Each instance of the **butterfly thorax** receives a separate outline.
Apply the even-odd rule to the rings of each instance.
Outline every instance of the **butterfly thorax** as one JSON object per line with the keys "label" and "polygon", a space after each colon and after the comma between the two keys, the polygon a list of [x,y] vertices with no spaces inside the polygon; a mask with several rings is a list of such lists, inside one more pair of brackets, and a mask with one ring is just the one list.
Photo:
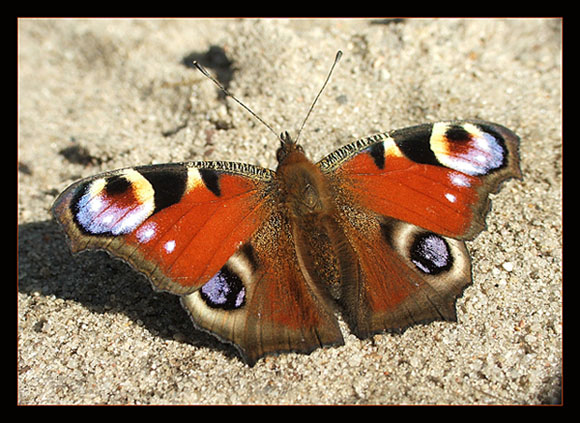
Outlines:
{"label": "butterfly thorax", "polygon": [[328,214],[331,208],[326,179],[318,167],[307,158],[301,147],[293,143],[288,144],[283,144],[283,150],[282,157],[277,169],[277,175],[280,186],[280,190],[291,216],[295,219],[300,220]]}

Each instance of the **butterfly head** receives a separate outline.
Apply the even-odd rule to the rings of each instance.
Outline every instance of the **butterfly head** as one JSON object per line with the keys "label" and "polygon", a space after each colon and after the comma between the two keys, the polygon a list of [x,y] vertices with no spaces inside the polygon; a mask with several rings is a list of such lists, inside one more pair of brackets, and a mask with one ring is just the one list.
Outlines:
{"label": "butterfly head", "polygon": [[288,157],[294,155],[291,153],[299,153],[300,156],[304,156],[304,150],[290,135],[286,130],[279,136],[281,144],[276,153],[276,156],[279,163],[280,164],[288,159]]}

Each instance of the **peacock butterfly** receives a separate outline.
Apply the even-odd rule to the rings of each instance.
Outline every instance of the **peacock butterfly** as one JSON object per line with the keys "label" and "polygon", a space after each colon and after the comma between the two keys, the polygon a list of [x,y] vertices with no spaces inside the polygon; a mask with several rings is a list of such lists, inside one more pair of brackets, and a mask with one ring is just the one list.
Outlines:
{"label": "peacock butterfly", "polygon": [[294,351],[306,353],[323,346],[342,345],[344,341],[335,313],[339,310],[353,333],[361,339],[386,330],[400,330],[422,322],[456,319],[455,300],[471,282],[471,262],[464,240],[473,239],[485,226],[484,218],[490,208],[489,194],[497,191],[502,180],[520,176],[517,135],[501,125],[477,120],[432,123],[372,135],[343,146],[315,164],[305,156],[302,146],[285,132],[280,137],[277,171],[243,163],[219,161],[199,161],[125,168],[83,179],[70,186],[56,199],[52,212],[69,237],[72,252],[99,248],[126,262],[148,277],[155,289],[179,295],[195,326],[235,346],[249,366],[266,354]]}

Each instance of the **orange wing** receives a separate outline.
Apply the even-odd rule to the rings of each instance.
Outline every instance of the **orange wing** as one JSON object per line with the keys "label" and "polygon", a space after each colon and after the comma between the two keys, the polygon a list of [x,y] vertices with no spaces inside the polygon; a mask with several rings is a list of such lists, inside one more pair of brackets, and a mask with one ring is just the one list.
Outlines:
{"label": "orange wing", "polygon": [[155,288],[177,294],[184,294],[197,290],[215,274],[243,242],[247,241],[262,223],[268,212],[266,202],[271,174],[263,169],[248,166],[243,173],[230,164],[217,162],[215,170],[208,161],[124,169],[99,175],[77,182],[60,195],[53,208],[54,214],[69,236],[73,252],[88,249],[102,249],[127,262],[150,278]]}
{"label": "orange wing", "polygon": [[502,181],[511,177],[519,177],[518,137],[503,126],[477,121],[461,121],[421,125],[363,139],[339,149],[320,162],[319,166],[333,178],[337,191],[352,198],[357,203],[384,216],[392,217],[446,236],[463,239],[471,239],[485,227],[484,219],[489,207],[488,194],[495,192]]}

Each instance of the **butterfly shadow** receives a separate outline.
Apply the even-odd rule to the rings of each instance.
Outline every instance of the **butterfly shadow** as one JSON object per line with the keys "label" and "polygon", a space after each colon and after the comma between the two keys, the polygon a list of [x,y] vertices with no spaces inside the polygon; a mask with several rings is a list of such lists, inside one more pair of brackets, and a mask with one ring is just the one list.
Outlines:
{"label": "butterfly shadow", "polygon": [[91,251],[73,255],[70,251],[67,241],[56,222],[50,220],[18,225],[18,291],[23,294],[52,296],[81,304],[93,313],[122,313],[138,324],[161,338],[219,350],[230,357],[238,356],[234,347],[222,343],[209,334],[194,328],[187,313],[181,306],[177,296],[162,292],[155,292],[146,278],[133,270],[129,265],[101,251]]}
{"label": "butterfly shadow", "polygon": [[[182,57],[181,64],[186,67],[197,71],[194,62],[197,62],[206,68],[210,68],[214,72],[217,79],[226,90],[228,88],[233,78],[234,71],[232,61],[228,58],[224,49],[220,46],[212,45],[207,51],[203,52],[193,51]],[[225,93],[220,93],[221,98],[225,97]]]}

